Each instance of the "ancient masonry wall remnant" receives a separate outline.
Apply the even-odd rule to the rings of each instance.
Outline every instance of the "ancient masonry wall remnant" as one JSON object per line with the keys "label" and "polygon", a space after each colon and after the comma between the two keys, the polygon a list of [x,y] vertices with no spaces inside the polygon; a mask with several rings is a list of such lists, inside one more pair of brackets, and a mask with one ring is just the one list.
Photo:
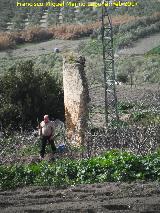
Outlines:
{"label": "ancient masonry wall remnant", "polygon": [[88,86],[86,77],[84,69],[85,65],[85,59],[84,57],[71,54],[72,55],[65,56],[63,59],[63,78],[64,94],[65,116],[65,120],[67,136],[70,142],[76,142],[76,145],[84,145],[85,139],[85,132],[87,128],[88,111],[89,95]]}

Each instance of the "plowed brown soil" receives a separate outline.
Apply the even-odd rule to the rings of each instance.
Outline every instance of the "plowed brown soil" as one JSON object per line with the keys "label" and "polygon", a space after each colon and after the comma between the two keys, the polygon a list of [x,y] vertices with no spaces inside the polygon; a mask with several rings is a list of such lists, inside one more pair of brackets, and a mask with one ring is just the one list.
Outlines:
{"label": "plowed brown soil", "polygon": [[68,188],[62,189],[56,189],[52,187],[30,187],[26,188],[18,189],[14,191],[6,191],[0,192],[0,213],[22,213],[57,212],[66,212],[97,213],[136,213],[138,212],[143,213],[156,213],[160,212],[160,184],[155,182],[151,183],[135,182],[137,183],[108,183],[100,184],[84,185],[72,186]]}

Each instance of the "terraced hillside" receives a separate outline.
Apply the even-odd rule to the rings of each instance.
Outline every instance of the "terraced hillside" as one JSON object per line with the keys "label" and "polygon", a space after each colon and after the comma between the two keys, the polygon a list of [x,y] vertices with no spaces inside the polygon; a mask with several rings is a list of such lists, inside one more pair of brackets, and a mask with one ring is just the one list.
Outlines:
{"label": "terraced hillside", "polygon": [[[0,19],[0,31],[4,31],[9,30],[9,31],[20,30],[27,28],[29,26],[35,26],[35,25],[43,27],[53,26],[58,24],[75,23],[79,23],[92,22],[97,20],[101,17],[100,13],[100,8],[82,7],[77,8],[73,7],[63,7],[65,8],[57,7],[21,7],[17,6],[17,2],[18,1],[12,0],[1,0],[0,5],[1,10]],[[148,1],[150,0],[137,0],[139,6],[129,8],[125,7],[119,8],[111,7],[111,11],[114,15],[119,14],[127,14],[134,16],[148,16],[154,13],[159,11],[160,7],[160,2],[157,0]],[[34,3],[34,0],[29,0],[28,2]],[[42,3],[46,2],[46,0],[39,1]],[[86,0],[82,2],[91,2],[88,0]],[[23,0],[18,2],[27,2]],[[60,1],[56,0],[55,3]],[[101,2],[100,0],[97,2]],[[67,0],[64,1],[67,2]]]}

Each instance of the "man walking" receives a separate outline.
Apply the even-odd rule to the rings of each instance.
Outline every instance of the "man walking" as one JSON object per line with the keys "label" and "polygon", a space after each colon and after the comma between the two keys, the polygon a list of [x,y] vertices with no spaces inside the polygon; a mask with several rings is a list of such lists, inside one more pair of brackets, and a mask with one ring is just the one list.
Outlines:
{"label": "man walking", "polygon": [[42,159],[44,158],[45,150],[47,142],[49,142],[51,146],[53,154],[55,154],[56,150],[56,148],[53,137],[54,135],[55,130],[55,126],[54,122],[53,122],[49,120],[49,116],[48,115],[44,115],[44,120],[40,123],[39,128],[39,134],[41,138],[41,143],[40,158]]}

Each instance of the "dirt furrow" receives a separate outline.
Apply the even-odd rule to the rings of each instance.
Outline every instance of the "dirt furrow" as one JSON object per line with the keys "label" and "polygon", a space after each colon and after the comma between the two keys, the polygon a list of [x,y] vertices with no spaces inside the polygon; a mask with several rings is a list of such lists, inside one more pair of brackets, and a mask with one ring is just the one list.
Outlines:
{"label": "dirt furrow", "polygon": [[65,189],[56,189],[52,187],[31,187],[19,189],[12,191],[0,192],[0,205],[1,207],[0,212],[3,213],[26,212],[30,213],[39,212],[65,212],[98,213],[96,212],[121,213],[119,212],[128,213],[126,212],[135,213],[139,212],[142,213],[147,213],[151,212],[153,213],[160,212],[160,184],[156,182],[150,183],[137,182],[133,183],[109,183],[85,185],[81,185],[69,187]]}

